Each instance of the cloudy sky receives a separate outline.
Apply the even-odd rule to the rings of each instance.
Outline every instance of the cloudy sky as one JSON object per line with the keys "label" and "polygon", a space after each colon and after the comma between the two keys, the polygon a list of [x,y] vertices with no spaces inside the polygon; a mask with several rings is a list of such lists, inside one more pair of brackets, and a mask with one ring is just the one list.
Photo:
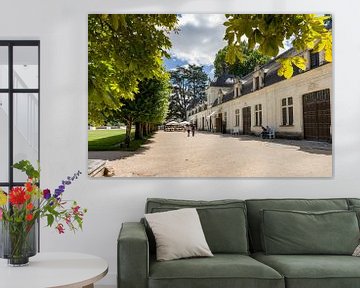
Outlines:
{"label": "cloudy sky", "polygon": [[[168,70],[174,69],[175,67],[190,64],[203,65],[205,71],[211,79],[214,77],[214,69],[213,64],[217,51],[225,46],[227,42],[223,40],[225,29],[224,23],[226,19],[225,14],[182,14],[179,19],[179,25],[180,31],[178,34],[172,33],[170,37],[172,43],[172,47],[170,51],[171,59],[165,59],[165,65]],[[284,49],[280,49],[279,54],[290,48],[292,39],[290,40],[284,40]]]}
{"label": "cloudy sky", "polygon": [[225,29],[223,25],[226,19],[224,14],[182,14],[179,20],[179,24],[180,32],[177,34],[173,33],[171,36],[172,48],[170,51],[171,59],[166,59],[165,64],[168,70],[172,69],[179,66],[190,64],[204,65],[205,72],[208,73],[211,78],[213,77],[213,64],[217,51],[225,46],[226,42],[223,40]]}

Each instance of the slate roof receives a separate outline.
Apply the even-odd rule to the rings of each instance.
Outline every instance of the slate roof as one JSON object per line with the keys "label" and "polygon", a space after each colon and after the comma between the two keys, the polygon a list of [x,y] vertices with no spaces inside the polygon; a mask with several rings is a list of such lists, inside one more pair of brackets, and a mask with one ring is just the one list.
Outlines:
{"label": "slate roof", "polygon": [[223,102],[226,102],[232,100],[234,97],[234,89],[233,91],[226,93],[223,97]]}
{"label": "slate roof", "polygon": [[218,103],[218,98],[216,98],[212,104],[212,106],[216,106],[220,103]]}
{"label": "slate roof", "polygon": [[210,86],[217,87],[232,87],[234,83],[235,76],[231,74],[223,74],[215,79],[215,80],[210,83]]}
{"label": "slate roof", "polygon": [[[277,59],[291,56],[295,56],[297,53],[295,49],[291,48],[275,58],[260,67],[260,69],[264,69],[266,71],[264,81],[264,88],[286,79],[282,76],[278,76],[277,72],[280,66],[280,65],[277,61]],[[210,86],[217,87],[233,87],[234,83],[235,76],[231,74],[224,74],[219,77],[210,83]],[[241,78],[242,86],[241,93],[240,97],[253,92],[253,76],[254,72],[250,72],[249,74]],[[224,95],[223,94],[222,103],[229,101],[235,98],[234,95],[234,89]],[[294,66],[293,77],[304,72]],[[218,98],[216,98],[212,105],[213,106],[219,105]]]}

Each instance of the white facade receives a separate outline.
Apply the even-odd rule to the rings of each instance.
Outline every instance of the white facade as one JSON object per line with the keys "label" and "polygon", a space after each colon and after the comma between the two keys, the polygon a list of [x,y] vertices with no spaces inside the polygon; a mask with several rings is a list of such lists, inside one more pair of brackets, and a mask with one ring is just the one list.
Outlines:
{"label": "white facade", "polygon": [[[253,78],[260,76],[260,89],[256,90],[254,82],[252,92],[236,97],[236,87],[240,84],[236,84],[230,89],[235,92],[233,98],[223,103],[219,102],[214,106],[208,105],[206,110],[200,111],[196,108],[189,112],[189,118],[196,123],[199,130],[215,131],[219,131],[219,127],[216,127],[216,118],[222,116],[222,123],[226,122],[226,127],[224,127],[227,133],[244,133],[243,129],[244,121],[242,110],[245,107],[250,107],[251,111],[251,134],[260,134],[262,130],[261,126],[268,127],[275,129],[276,135],[281,137],[304,138],[303,107],[303,95],[309,93],[329,89],[330,91],[330,99],[332,99],[332,63],[327,63],[317,67],[296,75],[289,79],[277,82],[268,86],[263,85],[263,70],[256,71],[252,74]],[[288,99],[290,96],[292,99],[293,120],[291,125],[283,125],[282,104],[282,99]],[[211,87],[206,92],[211,91],[212,95],[216,95],[217,91],[222,91],[226,87]],[[256,125],[256,108],[260,108],[262,122]],[[320,63],[323,63],[323,55],[319,54]],[[239,120],[236,119],[236,112],[239,112]],[[207,97],[212,100],[211,104],[217,98]]]}

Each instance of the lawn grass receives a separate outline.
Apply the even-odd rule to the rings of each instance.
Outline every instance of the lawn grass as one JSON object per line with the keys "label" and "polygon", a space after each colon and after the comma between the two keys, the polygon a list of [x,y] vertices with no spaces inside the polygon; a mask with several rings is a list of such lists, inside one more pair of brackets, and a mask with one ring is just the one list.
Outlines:
{"label": "lawn grass", "polygon": [[116,130],[94,130],[88,131],[88,151],[134,151],[141,147],[146,141],[146,139],[142,140],[134,140],[134,132],[131,133],[131,140],[129,149],[123,146],[125,145],[120,145],[120,143],[124,143],[125,139],[125,130],[118,129]]}

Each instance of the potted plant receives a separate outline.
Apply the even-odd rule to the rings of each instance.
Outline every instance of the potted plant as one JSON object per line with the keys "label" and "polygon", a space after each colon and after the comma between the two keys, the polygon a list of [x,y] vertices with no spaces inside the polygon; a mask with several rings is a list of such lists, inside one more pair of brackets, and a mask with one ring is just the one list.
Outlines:
{"label": "potted plant", "polygon": [[16,266],[27,265],[30,257],[35,255],[37,250],[36,243],[36,224],[40,218],[45,218],[49,227],[55,227],[59,234],[64,233],[66,228],[72,231],[82,229],[83,219],[86,209],[81,209],[79,205],[74,201],[67,201],[63,199],[63,193],[68,185],[69,185],[80,176],[81,172],[79,171],[72,176],[67,177],[53,192],[49,189],[42,189],[38,186],[40,175],[40,169],[35,169],[28,160],[23,160],[13,165],[13,167],[20,170],[26,174],[28,178],[23,187],[11,187],[9,192],[5,193],[0,187],[0,231],[1,235],[0,242],[0,257],[7,259],[9,265]]}

